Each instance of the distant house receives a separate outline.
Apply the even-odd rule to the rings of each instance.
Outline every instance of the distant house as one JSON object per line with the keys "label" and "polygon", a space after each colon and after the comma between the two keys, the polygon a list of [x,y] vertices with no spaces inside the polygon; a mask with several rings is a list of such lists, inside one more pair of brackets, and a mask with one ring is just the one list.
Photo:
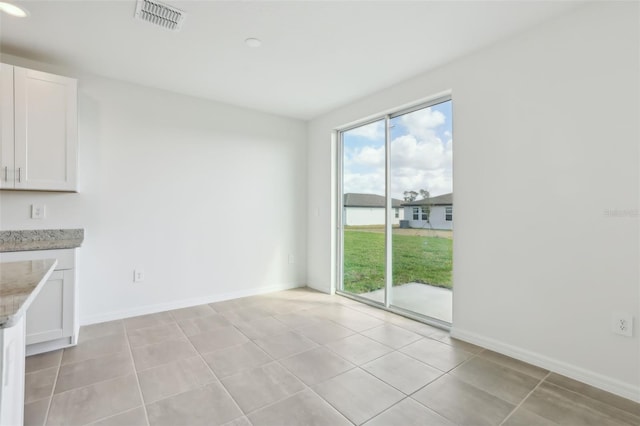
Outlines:
{"label": "distant house", "polygon": [[[378,225],[385,225],[385,197],[380,195],[372,194],[348,193],[344,194],[343,211],[343,215],[344,225],[349,226]],[[399,224],[399,221],[404,218],[404,211],[401,206],[404,201],[392,198],[392,203],[393,213],[392,218],[395,225]]]}
{"label": "distant house", "polygon": [[402,203],[404,210],[404,217],[408,220],[409,228],[423,228],[430,229],[453,230],[453,194],[450,193],[425,199]]}

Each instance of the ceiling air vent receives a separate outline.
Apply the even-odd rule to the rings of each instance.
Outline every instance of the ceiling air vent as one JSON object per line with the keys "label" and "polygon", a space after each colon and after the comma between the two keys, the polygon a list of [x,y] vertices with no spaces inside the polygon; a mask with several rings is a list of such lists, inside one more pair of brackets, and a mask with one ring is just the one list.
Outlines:
{"label": "ceiling air vent", "polygon": [[138,0],[136,5],[135,18],[148,22],[173,31],[179,31],[181,28],[186,16],[185,12],[175,8],[155,1],[143,0]]}

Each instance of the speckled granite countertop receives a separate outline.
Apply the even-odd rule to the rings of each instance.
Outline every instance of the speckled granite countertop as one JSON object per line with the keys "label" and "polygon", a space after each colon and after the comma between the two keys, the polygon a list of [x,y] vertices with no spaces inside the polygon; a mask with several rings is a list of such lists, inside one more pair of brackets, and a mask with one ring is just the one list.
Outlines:
{"label": "speckled granite countertop", "polygon": [[84,238],[84,229],[47,229],[43,230],[28,230],[6,231],[0,231],[0,252],[30,251],[35,250],[66,249],[79,247],[82,243]]}
{"label": "speckled granite countertop", "polygon": [[13,326],[15,322],[24,314],[57,264],[57,260],[53,259],[46,259],[42,260],[38,260],[14,262],[0,262],[0,328],[5,328]]}

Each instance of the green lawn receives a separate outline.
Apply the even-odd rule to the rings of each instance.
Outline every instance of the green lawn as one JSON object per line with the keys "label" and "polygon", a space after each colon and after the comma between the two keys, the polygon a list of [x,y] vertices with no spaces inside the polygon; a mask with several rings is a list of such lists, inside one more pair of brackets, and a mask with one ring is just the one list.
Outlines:
{"label": "green lawn", "polygon": [[[452,268],[452,240],[447,238],[407,235],[393,235],[393,285],[400,285],[412,282],[418,282],[440,287],[452,288],[451,272]],[[344,230],[344,290],[350,292],[358,294],[376,290],[384,287],[384,234],[375,232],[365,232],[354,230]]]}

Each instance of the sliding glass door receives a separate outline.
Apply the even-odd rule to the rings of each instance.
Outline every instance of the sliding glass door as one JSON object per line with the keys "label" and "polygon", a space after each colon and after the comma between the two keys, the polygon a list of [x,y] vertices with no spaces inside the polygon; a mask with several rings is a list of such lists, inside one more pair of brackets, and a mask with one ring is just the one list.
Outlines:
{"label": "sliding glass door", "polygon": [[379,119],[340,132],[340,154],[342,214],[340,220],[340,247],[341,259],[340,290],[349,295],[365,299],[390,309],[448,324],[452,322],[452,248],[453,226],[452,147],[452,114],[451,99],[445,98],[435,102],[384,116]]}

